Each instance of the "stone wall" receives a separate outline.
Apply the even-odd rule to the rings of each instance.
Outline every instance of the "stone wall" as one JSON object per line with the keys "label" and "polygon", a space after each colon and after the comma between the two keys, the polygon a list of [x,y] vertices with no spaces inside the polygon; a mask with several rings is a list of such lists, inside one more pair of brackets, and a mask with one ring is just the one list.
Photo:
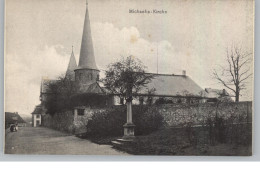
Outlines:
{"label": "stone wall", "polygon": [[[82,107],[78,108],[75,108],[74,113],[74,120],[73,124],[75,129],[75,134],[78,134],[87,132],[87,130],[86,125],[87,125],[89,120],[91,120],[94,113],[97,112],[105,111],[107,109],[103,108],[99,108]],[[78,111],[76,110],[84,108],[84,115],[78,115]]]}
{"label": "stone wall", "polygon": [[[233,102],[226,103],[219,103],[221,104],[213,103],[203,103],[190,105],[184,104],[175,104],[153,105],[149,108],[156,108],[163,117],[168,126],[172,127],[184,124],[185,123],[190,122],[194,125],[200,125],[206,122],[208,118],[215,118],[216,116],[221,117],[225,119],[232,119],[234,123],[248,122],[252,122],[252,102],[241,102],[237,103]],[[74,112],[68,111],[62,113],[58,113],[52,116],[44,114],[42,124],[47,127],[75,134],[83,133],[87,132],[86,126],[88,122],[92,117],[95,112],[100,112],[106,110],[110,108],[95,108],[82,107],[75,108]],[[84,109],[84,115],[78,115],[78,109]],[[116,106],[116,109],[125,108],[124,106]]]}
{"label": "stone wall", "polygon": [[177,105],[165,105],[153,106],[153,108],[156,108],[159,112],[162,115],[169,126],[176,126],[180,125],[184,123],[190,122],[194,125],[200,125],[206,122],[208,118],[215,118],[216,116],[221,117],[225,119],[232,119],[234,123],[248,122],[252,122],[252,102],[241,102],[237,103],[233,102],[228,102],[230,103],[219,103],[221,104],[213,103],[205,103],[190,105],[181,104]]}

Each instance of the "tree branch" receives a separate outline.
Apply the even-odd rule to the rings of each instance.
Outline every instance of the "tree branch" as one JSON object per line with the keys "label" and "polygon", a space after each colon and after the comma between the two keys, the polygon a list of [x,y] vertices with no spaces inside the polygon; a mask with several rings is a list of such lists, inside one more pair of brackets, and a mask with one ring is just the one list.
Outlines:
{"label": "tree branch", "polygon": [[216,71],[213,72],[215,73],[213,73],[216,79],[222,83],[225,87],[231,90],[235,93],[236,91],[232,88],[227,85],[224,80],[221,79],[218,75]]}

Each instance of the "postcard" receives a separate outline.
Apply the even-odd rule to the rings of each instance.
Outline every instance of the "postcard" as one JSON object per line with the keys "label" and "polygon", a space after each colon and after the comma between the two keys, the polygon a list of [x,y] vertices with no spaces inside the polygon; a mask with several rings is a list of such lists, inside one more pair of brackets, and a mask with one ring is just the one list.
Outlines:
{"label": "postcard", "polygon": [[5,5],[5,147],[4,154],[44,155],[115,155],[224,156],[249,156],[253,155],[252,142],[254,72],[254,0],[106,0],[6,0]]}

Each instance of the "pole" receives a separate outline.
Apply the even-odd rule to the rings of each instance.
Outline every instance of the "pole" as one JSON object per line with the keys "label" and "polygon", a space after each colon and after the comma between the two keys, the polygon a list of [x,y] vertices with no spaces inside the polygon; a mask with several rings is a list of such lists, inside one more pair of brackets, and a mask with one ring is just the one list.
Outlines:
{"label": "pole", "polygon": [[127,124],[132,124],[132,102],[127,102]]}
{"label": "pole", "polygon": [[132,93],[130,89],[128,87],[127,94],[126,102],[127,106],[127,121],[125,125],[123,125],[124,129],[124,134],[123,138],[128,139],[133,139],[134,137],[134,128],[135,126],[132,121]]}
{"label": "pole", "polygon": [[158,73],[158,41],[157,43],[157,75]]}

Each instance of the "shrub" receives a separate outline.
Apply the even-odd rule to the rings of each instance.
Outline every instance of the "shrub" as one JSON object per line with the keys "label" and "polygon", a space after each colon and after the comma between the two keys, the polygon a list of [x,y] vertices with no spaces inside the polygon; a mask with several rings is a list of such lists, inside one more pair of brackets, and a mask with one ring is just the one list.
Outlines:
{"label": "shrub", "polygon": [[204,132],[204,136],[207,137],[207,142],[208,140],[209,144],[214,145],[218,143],[222,143],[241,144],[248,145],[252,143],[252,137],[251,139],[252,131],[252,124],[250,123],[243,123],[242,119],[237,119],[237,117],[231,117],[227,119],[225,119],[222,117],[216,117],[212,119],[210,118],[207,119],[206,123],[203,127]]}
{"label": "shrub", "polygon": [[157,130],[164,125],[163,117],[162,116],[155,108],[147,106],[133,106],[133,123],[136,125],[135,132],[136,135],[141,135],[148,134]]}
{"label": "shrub", "polygon": [[[88,132],[89,135],[98,136],[122,136],[123,134],[123,126],[126,122],[126,116],[127,112],[126,110],[126,106],[120,106],[118,107],[114,107],[109,110],[107,110],[103,112],[98,112],[93,114],[92,118],[89,122],[87,126]],[[138,135],[148,134],[160,128],[163,124],[163,117],[154,109],[147,106],[133,106],[132,111],[133,109],[133,122],[135,125],[135,134]]]}
{"label": "shrub", "polygon": [[173,101],[169,99],[165,98],[160,98],[156,100],[155,103],[156,105],[167,104],[173,104]]}
{"label": "shrub", "polygon": [[109,136],[122,135],[123,132],[122,127],[125,122],[126,124],[126,116],[125,118],[126,111],[126,107],[125,109],[122,105],[121,108],[115,108],[101,112],[95,112],[92,117],[92,120],[89,120],[88,125],[87,123],[88,134],[96,136]]}

